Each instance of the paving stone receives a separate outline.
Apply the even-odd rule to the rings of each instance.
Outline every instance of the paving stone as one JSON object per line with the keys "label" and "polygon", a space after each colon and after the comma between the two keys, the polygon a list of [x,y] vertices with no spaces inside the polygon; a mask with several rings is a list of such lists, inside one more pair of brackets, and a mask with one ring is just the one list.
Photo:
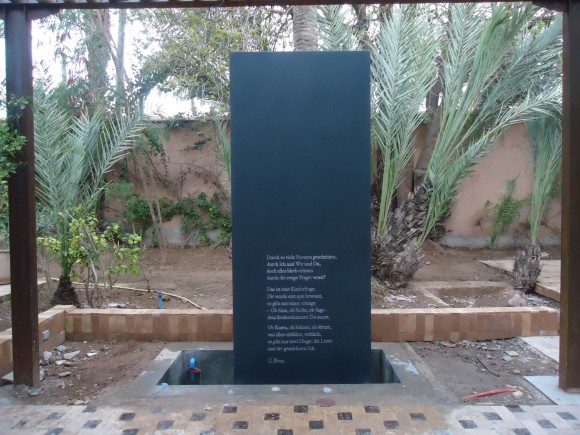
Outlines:
{"label": "paving stone", "polygon": [[514,413],[525,412],[519,405],[506,405],[506,408],[510,410],[510,411]]}
{"label": "paving stone", "polygon": [[484,412],[483,414],[486,420],[494,421],[498,421],[502,420],[501,416],[497,413],[495,412]]}
{"label": "paving stone", "polygon": [[128,412],[121,414],[121,416],[119,418],[120,421],[132,421],[134,418],[136,414],[133,412]]}
{"label": "paving stone", "polygon": [[400,427],[400,425],[398,421],[394,420],[388,420],[383,422],[385,428],[388,429],[399,429]]}
{"label": "paving stone", "polygon": [[364,429],[355,429],[355,435],[372,435],[372,431],[370,429],[366,429],[366,428]]}
{"label": "paving stone", "polygon": [[86,413],[92,413],[96,412],[97,408],[96,406],[92,405],[88,405],[84,408],[83,412]]}
{"label": "paving stone", "polygon": [[324,422],[321,420],[316,420],[314,421],[309,421],[309,428],[312,429],[324,429]]}
{"label": "paving stone", "polygon": [[560,416],[562,419],[567,420],[577,420],[577,419],[574,415],[569,412],[556,412],[556,414]]}
{"label": "paving stone", "polygon": [[190,419],[190,421],[205,421],[206,417],[207,414],[203,413],[193,413]]}
{"label": "paving stone", "polygon": [[237,413],[237,406],[224,406],[222,412],[225,413]]}
{"label": "paving stone", "polygon": [[24,427],[27,423],[27,420],[21,420],[12,428],[16,429]]}
{"label": "paving stone", "polygon": [[308,413],[309,409],[308,405],[295,405],[294,408],[294,412],[297,413]]}
{"label": "paving stone", "polygon": [[532,435],[530,431],[528,429],[524,428],[517,428],[512,431],[517,435]]}
{"label": "paving stone", "polygon": [[139,429],[134,428],[132,429],[124,429],[122,432],[123,435],[137,435],[139,431]]}
{"label": "paving stone", "polygon": [[248,429],[249,425],[249,422],[247,421],[234,421],[232,425],[232,429],[237,429],[244,430]]}
{"label": "paving stone", "polygon": [[340,412],[337,414],[338,420],[352,420],[352,413],[348,412]]}
{"label": "paving stone", "polygon": [[101,422],[101,420],[88,420],[83,426],[83,428],[93,429],[97,427]]}
{"label": "paving stone", "polygon": [[372,405],[368,405],[364,407],[366,413],[380,413],[380,408],[377,406]]}
{"label": "paving stone", "polygon": [[425,421],[427,420],[426,416],[422,413],[411,413],[409,414],[412,421]]}
{"label": "paving stone", "polygon": [[52,412],[48,417],[47,415],[46,420],[57,420],[61,418],[64,414],[64,412]]}
{"label": "paving stone", "polygon": [[215,435],[216,433],[214,429],[204,429],[199,432],[199,435]]}
{"label": "paving stone", "polygon": [[277,431],[277,435],[293,435],[293,430],[291,429],[278,429]]}
{"label": "paving stone", "polygon": [[267,413],[265,414],[264,415],[264,420],[267,421],[272,421],[279,420],[280,418],[280,414],[278,413]]}
{"label": "paving stone", "polygon": [[556,427],[551,421],[546,419],[541,419],[543,420],[538,420],[537,422],[539,426],[545,429],[555,429]]}
{"label": "paving stone", "polygon": [[173,420],[161,420],[163,421],[159,421],[156,427],[156,430],[164,430],[168,429],[173,426],[174,422]]}
{"label": "paving stone", "polygon": [[46,434],[44,435],[57,435],[63,432],[65,430],[62,428],[52,428],[54,429],[50,429],[44,433]]}
{"label": "paving stone", "polygon": [[477,428],[477,427],[476,423],[472,420],[459,420],[459,422],[464,429],[473,429]]}

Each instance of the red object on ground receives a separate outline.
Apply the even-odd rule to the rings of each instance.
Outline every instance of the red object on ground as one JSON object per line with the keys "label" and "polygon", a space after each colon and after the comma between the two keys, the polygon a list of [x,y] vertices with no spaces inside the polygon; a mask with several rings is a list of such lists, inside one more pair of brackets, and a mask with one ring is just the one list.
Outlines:
{"label": "red object on ground", "polygon": [[474,398],[478,398],[497,394],[515,392],[520,390],[514,389],[500,389],[498,390],[494,390],[475,394],[466,396],[461,399],[464,400],[468,400]]}

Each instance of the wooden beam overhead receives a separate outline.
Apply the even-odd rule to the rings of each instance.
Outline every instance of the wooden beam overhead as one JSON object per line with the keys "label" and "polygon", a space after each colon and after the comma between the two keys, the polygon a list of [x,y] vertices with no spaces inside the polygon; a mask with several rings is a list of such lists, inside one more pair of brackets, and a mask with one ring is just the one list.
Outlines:
{"label": "wooden beam overhead", "polygon": [[[365,0],[354,0],[348,1],[340,0],[225,0],[0,0],[0,6],[9,9],[26,7],[29,11],[37,8],[52,9],[133,9],[160,8],[200,8],[223,7],[272,6],[319,5],[348,4],[352,5],[373,4],[409,4],[464,3],[481,3],[476,0],[439,0],[430,2],[413,0],[385,0],[381,1]],[[509,2],[505,0],[491,0],[492,3]]]}

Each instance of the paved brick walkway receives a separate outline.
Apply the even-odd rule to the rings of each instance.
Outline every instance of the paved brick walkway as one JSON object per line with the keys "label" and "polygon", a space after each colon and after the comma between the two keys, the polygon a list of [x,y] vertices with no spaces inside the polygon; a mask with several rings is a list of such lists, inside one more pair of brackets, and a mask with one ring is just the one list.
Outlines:
{"label": "paved brick walkway", "polygon": [[159,406],[152,407],[66,406],[0,406],[0,434],[9,434],[171,434],[273,434],[277,435],[314,434],[344,434],[361,435],[390,433],[411,434],[497,433],[502,434],[580,434],[580,406],[475,406],[378,406],[373,404],[353,406],[311,406],[297,404],[293,406],[237,406],[233,404],[216,407],[206,407],[195,403],[195,397],[191,397],[191,407],[178,409],[165,409]]}

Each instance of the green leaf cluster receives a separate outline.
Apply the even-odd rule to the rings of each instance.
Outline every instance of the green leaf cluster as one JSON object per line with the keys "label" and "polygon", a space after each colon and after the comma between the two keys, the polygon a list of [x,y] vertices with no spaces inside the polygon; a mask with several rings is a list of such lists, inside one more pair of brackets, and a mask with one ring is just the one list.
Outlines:
{"label": "green leaf cluster", "polygon": [[490,232],[490,242],[492,246],[494,246],[499,236],[505,233],[516,220],[519,217],[522,207],[529,202],[529,198],[519,199],[515,196],[517,178],[506,181],[506,188],[499,201],[493,208],[493,217]]}
{"label": "green leaf cluster", "polygon": [[26,141],[25,137],[19,136],[4,120],[0,124],[0,245],[7,247],[9,245],[8,228],[8,177],[15,172],[17,165],[15,158],[16,154],[24,145]]}
{"label": "green leaf cluster", "polygon": [[123,159],[135,145],[136,139],[146,126],[144,115],[138,107],[128,115],[109,115],[104,107],[96,107],[92,114],[76,117],[61,109],[51,94],[42,89],[37,89],[35,112],[35,145],[37,192],[40,213],[44,215],[47,221],[54,223],[57,235],[61,245],[60,264],[63,276],[68,277],[73,266],[67,253],[71,244],[70,235],[71,213],[76,212],[75,219],[82,212],[89,214],[94,212],[106,186],[105,175],[110,172],[115,164]]}
{"label": "green leaf cluster", "polygon": [[[194,198],[186,197],[176,201],[166,197],[159,198],[161,216],[164,221],[168,221],[177,216],[181,216],[181,230],[184,237],[188,238],[195,235],[201,243],[208,245],[211,241],[207,233],[212,230],[220,230],[218,244],[226,244],[229,240],[231,233],[231,216],[222,206],[223,198],[218,192],[209,199],[205,193],[200,193]],[[141,196],[132,192],[132,184],[123,182],[121,183],[114,183],[109,186],[107,193],[107,199],[109,203],[119,199],[123,204],[122,216],[126,224],[143,233],[153,225],[147,201]]]}
{"label": "green leaf cluster", "polygon": [[[18,166],[16,159],[16,155],[26,143],[26,138],[18,134],[9,124],[6,120],[0,121],[0,247],[9,247],[8,220],[8,177],[15,172]],[[17,104],[21,110],[23,108],[24,102],[13,102],[10,104]]]}
{"label": "green leaf cluster", "polygon": [[281,7],[244,8],[183,9],[179,10],[154,10],[140,11],[135,14],[148,29],[147,36],[140,41],[142,55],[140,59],[142,66],[138,73],[137,81],[142,95],[146,95],[157,85],[161,91],[176,93],[184,98],[192,100],[198,98],[212,103],[219,112],[229,112],[229,54],[233,51],[272,51],[283,46],[289,39],[289,18]]}
{"label": "green leaf cluster", "polygon": [[72,214],[61,212],[61,220],[68,222],[68,233],[66,238],[50,236],[37,238],[39,245],[45,248],[48,255],[61,261],[64,256],[65,261],[71,265],[70,274],[73,277],[82,281],[84,285],[88,302],[92,307],[100,286],[106,285],[107,287],[112,288],[120,274],[127,273],[138,275],[141,271],[140,265],[142,252],[140,246],[141,236],[134,233],[124,233],[118,223],[114,223],[100,230],[98,221],[94,214],[85,213],[82,208],[78,208]]}

